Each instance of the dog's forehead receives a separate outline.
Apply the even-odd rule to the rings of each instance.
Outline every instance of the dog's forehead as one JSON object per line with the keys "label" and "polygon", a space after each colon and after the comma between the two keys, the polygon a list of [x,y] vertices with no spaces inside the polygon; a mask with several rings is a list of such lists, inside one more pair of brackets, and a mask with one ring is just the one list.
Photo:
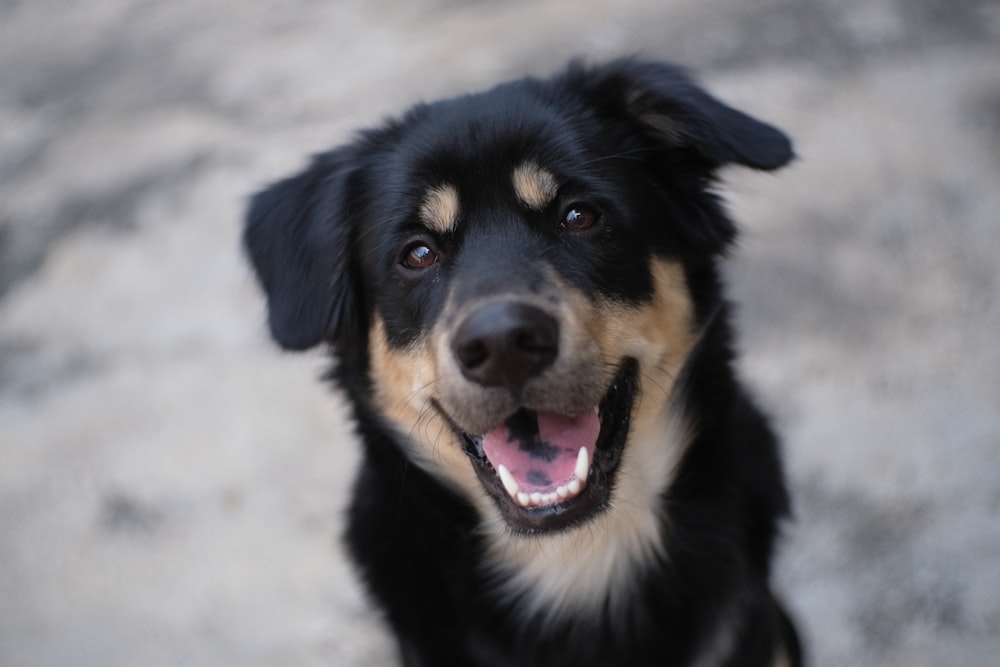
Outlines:
{"label": "dog's forehead", "polygon": [[582,154],[580,143],[564,113],[545,104],[535,97],[519,94],[518,88],[508,88],[503,96],[496,91],[430,105],[421,113],[410,116],[404,126],[401,139],[395,146],[397,166],[405,167],[396,175],[405,178],[394,189],[416,199],[408,205],[417,210],[420,221],[436,232],[450,232],[469,208],[485,202],[491,204],[505,196],[527,209],[542,210],[555,198],[564,173],[571,170],[571,162]]}
{"label": "dog's forehead", "polygon": [[[558,195],[559,179],[549,168],[541,166],[535,158],[527,157],[498,166],[500,184],[511,193],[519,206],[536,211],[544,210]],[[465,199],[476,199],[476,185],[471,185],[463,178],[455,181],[443,180],[424,187],[421,194],[418,212],[419,221],[435,233],[446,234],[454,232],[463,216],[463,193],[467,193]],[[465,207],[470,203],[465,200]]]}

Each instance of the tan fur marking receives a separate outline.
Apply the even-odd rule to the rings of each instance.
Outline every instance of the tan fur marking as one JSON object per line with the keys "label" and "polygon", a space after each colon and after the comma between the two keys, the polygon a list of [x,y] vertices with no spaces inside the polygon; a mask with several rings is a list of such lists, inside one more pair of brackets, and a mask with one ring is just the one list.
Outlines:
{"label": "tan fur marking", "polygon": [[420,208],[419,214],[422,222],[435,232],[444,234],[454,231],[458,221],[460,210],[460,201],[457,189],[452,184],[441,184],[429,190],[426,194]]}
{"label": "tan fur marking", "polygon": [[374,400],[381,412],[395,425],[407,446],[412,461],[450,487],[459,486],[467,497],[482,496],[481,487],[460,444],[450,428],[431,404],[436,383],[436,362],[433,345],[426,343],[402,350],[392,349],[387,342],[383,318],[376,316],[369,332],[371,376],[375,391]]}
{"label": "tan fur marking", "polygon": [[654,298],[650,305],[635,307],[619,304],[608,304],[598,309],[603,313],[592,324],[591,334],[597,338],[606,358],[619,359],[625,356],[635,356],[639,361],[643,376],[642,389],[637,417],[641,418],[647,415],[649,406],[644,404],[654,397],[659,404],[668,399],[673,390],[674,383],[695,342],[696,335],[693,329],[693,309],[683,270],[679,264],[662,260],[652,260],[651,267],[655,288]]}
{"label": "tan fur marking", "polygon": [[542,210],[554,199],[558,191],[558,185],[552,173],[532,162],[526,162],[516,168],[512,174],[512,182],[515,193],[522,203],[529,208],[535,210]]}

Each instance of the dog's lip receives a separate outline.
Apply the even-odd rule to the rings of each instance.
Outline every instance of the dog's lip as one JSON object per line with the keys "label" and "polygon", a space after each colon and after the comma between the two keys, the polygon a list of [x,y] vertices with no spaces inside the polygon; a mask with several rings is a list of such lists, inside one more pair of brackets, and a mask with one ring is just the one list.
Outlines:
{"label": "dog's lip", "polygon": [[[627,438],[638,373],[638,363],[633,359],[626,359],[621,365],[599,405],[595,408],[600,424],[599,431],[594,442],[581,444],[571,475],[552,484],[547,494],[526,494],[524,490],[511,488],[510,473],[494,467],[484,449],[484,436],[472,435],[455,428],[483,486],[493,499],[511,528],[518,532],[530,534],[567,528],[596,516],[608,506],[615,475]],[[534,412],[526,407],[517,412]]]}

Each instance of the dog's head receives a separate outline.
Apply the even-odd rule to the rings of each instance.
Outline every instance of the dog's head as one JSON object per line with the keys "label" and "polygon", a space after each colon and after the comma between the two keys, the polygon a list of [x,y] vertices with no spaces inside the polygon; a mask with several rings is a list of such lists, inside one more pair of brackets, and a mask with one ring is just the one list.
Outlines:
{"label": "dog's head", "polygon": [[710,190],[716,168],[733,163],[771,171],[792,158],[790,143],[781,132],[717,101],[674,67],[628,60],[596,68],[575,66],[551,80],[522,80],[479,94],[416,107],[400,119],[360,135],[354,142],[316,158],[306,171],[255,196],[245,232],[246,248],[268,297],[270,329],[280,345],[295,350],[329,342],[340,357],[337,375],[362,414],[395,432],[411,459],[514,532],[537,533],[567,528],[604,514],[609,507],[647,504],[664,489],[674,456],[662,435],[678,404],[677,382],[716,299],[714,260],[734,238],[734,228]]}

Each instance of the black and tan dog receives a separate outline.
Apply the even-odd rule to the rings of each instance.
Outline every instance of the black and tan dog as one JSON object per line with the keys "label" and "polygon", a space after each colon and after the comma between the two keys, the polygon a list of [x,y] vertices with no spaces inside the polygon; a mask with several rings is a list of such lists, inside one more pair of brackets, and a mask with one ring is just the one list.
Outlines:
{"label": "black and tan dog", "polygon": [[284,348],[301,349],[325,343],[336,353],[332,376],[351,400],[364,452],[348,520],[347,543],[372,595],[397,635],[405,665],[551,666],[753,666],[801,664],[795,631],[769,589],[769,566],[778,526],[789,506],[774,434],[734,376],[731,323],[717,264],[736,234],[713,189],[715,170],[730,163],[771,171],[792,159],[791,143],[781,132],[719,102],[674,67],[626,59],[599,67],[573,66],[553,79],[522,79],[479,94],[419,106],[313,161],[304,172],[258,193],[250,207],[244,242],[268,299],[271,333]]}

